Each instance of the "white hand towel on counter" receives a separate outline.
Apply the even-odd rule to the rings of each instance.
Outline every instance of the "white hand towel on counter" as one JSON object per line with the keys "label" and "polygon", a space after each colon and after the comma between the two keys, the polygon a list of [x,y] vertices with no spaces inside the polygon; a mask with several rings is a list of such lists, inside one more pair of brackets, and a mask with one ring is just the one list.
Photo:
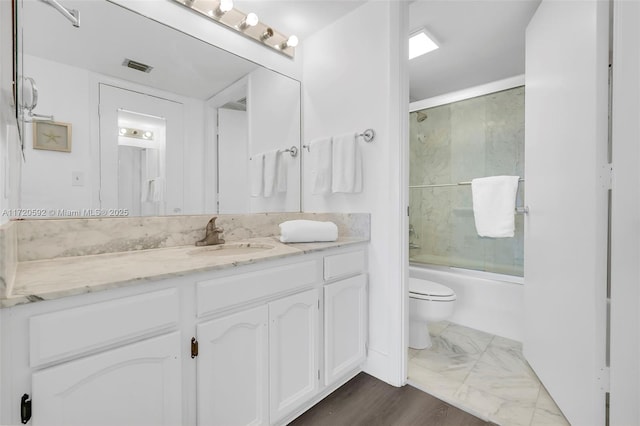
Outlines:
{"label": "white hand towel on counter", "polygon": [[287,187],[288,163],[287,159],[284,155],[289,153],[281,153],[277,157],[277,165],[276,188],[276,193],[282,193],[287,192]]}
{"label": "white hand towel on counter", "polygon": [[494,176],[483,178],[473,179],[471,182],[473,207],[475,224],[478,235],[482,237],[505,238],[514,236],[515,226],[515,206],[519,177],[517,176]]}
{"label": "white hand towel on counter", "polygon": [[361,192],[362,188],[362,160],[357,141],[357,133],[351,132],[334,137],[332,153],[332,192],[337,193],[352,193]]}
{"label": "white hand towel on counter", "polygon": [[278,150],[272,150],[264,153],[264,197],[271,197],[274,193],[274,187],[276,180],[277,172],[277,168]]}
{"label": "white hand towel on counter", "polygon": [[338,228],[336,224],[332,222],[327,222],[307,220],[291,220],[279,224],[281,234],[280,241],[284,243],[315,242],[327,242],[336,241],[338,237]]}
{"label": "white hand towel on counter", "polygon": [[331,192],[332,164],[332,137],[326,137],[317,139],[311,142],[309,146],[309,162],[311,169],[311,180],[313,187],[312,191],[314,195],[323,194],[327,194]]}
{"label": "white hand towel on counter", "polygon": [[258,197],[262,195],[263,191],[263,184],[264,176],[263,178],[264,168],[264,154],[261,153],[253,155],[250,159],[249,163],[250,185],[251,197]]}

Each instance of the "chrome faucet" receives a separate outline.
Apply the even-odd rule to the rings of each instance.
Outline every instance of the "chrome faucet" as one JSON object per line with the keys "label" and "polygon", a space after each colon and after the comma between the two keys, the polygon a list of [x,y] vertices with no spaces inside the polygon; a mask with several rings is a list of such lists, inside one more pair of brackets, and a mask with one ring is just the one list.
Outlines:
{"label": "chrome faucet", "polygon": [[225,231],[221,228],[217,227],[215,223],[217,217],[213,217],[207,224],[206,229],[206,234],[205,238],[195,243],[196,246],[203,246],[223,244],[225,243],[225,240],[220,238],[220,234]]}

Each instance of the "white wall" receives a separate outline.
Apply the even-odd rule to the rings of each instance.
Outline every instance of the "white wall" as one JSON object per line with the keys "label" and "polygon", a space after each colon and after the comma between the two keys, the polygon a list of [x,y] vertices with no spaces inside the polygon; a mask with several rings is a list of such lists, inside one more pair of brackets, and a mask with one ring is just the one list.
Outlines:
{"label": "white wall", "polygon": [[639,313],[640,295],[638,284],[640,280],[640,225],[638,221],[640,214],[640,168],[640,151],[638,143],[640,139],[640,83],[638,79],[640,72],[640,2],[614,2],[613,89],[613,173],[611,273],[611,400],[610,425],[640,425],[640,363],[640,317]]}
{"label": "white wall", "polygon": [[[184,105],[185,130],[183,139],[184,161],[185,165],[182,185],[184,189],[184,204],[182,210],[184,214],[202,213],[204,209],[205,180],[204,175],[204,102],[167,93],[92,73],[86,70],[24,54],[24,66],[25,74],[35,79],[39,92],[38,105],[34,112],[41,114],[54,114],[55,120],[72,124],[72,149],[70,153],[32,149],[32,124],[25,125],[25,164],[22,171],[22,208],[71,209],[99,208],[99,159],[97,103],[98,82],[103,82],[120,87],[139,91],[179,102]],[[72,186],[71,172],[83,172],[85,182],[84,186]]]}
{"label": "white wall", "polygon": [[293,59],[266,48],[260,44],[201,16],[172,1],[122,0],[113,0],[113,3],[119,4],[134,11],[184,32],[204,41],[217,46],[225,50],[301,81],[302,71],[302,46],[296,47],[296,55]]}
{"label": "white wall", "polygon": [[366,371],[394,385],[402,385],[406,379],[403,363],[406,350],[405,337],[402,332],[402,323],[405,319],[405,293],[403,253],[406,249],[404,236],[408,233],[406,218],[406,199],[407,177],[400,172],[405,169],[408,121],[408,79],[406,73],[406,40],[408,28],[406,3],[402,2],[388,2],[370,1],[305,40],[303,63],[303,92],[304,142],[308,143],[318,137],[374,128],[377,138],[371,143],[361,142],[363,157],[363,192],[358,194],[312,195],[309,168],[303,161],[303,211],[371,212],[371,241],[369,254],[370,344]]}
{"label": "white wall", "polygon": [[[299,82],[260,67],[249,75],[247,93],[247,106],[249,137],[249,151],[250,155],[277,149],[286,149],[292,146],[300,147],[301,130],[300,115],[300,86]],[[251,197],[251,212],[300,211],[300,153],[295,157],[291,157],[289,153],[281,153],[279,160],[287,163],[287,192],[275,194],[271,197]]]}

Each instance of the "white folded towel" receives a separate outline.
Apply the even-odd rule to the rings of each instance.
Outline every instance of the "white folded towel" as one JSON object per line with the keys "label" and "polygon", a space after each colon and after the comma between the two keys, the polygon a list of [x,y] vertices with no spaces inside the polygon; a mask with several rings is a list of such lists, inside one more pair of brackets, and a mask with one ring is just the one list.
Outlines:
{"label": "white folded towel", "polygon": [[494,176],[483,178],[473,179],[471,184],[474,216],[476,229],[479,236],[484,237],[502,238],[514,236],[515,226],[515,206],[519,177],[517,176]]}
{"label": "white folded towel", "polygon": [[263,192],[263,182],[264,178],[263,174],[264,168],[264,154],[260,153],[253,155],[250,159],[249,163],[250,185],[250,192],[252,197],[259,197]]}
{"label": "white folded towel", "polygon": [[288,165],[287,158],[283,156],[286,153],[282,153],[277,156],[277,165],[276,188],[276,193],[282,193],[287,192],[287,185]]}
{"label": "white folded towel", "polygon": [[353,132],[335,136],[333,140],[332,157],[332,192],[337,193],[350,193],[361,192],[362,188],[362,160],[360,151],[357,142],[357,134]]}
{"label": "white folded towel", "polygon": [[325,242],[336,241],[338,237],[338,228],[336,224],[332,222],[326,222],[307,220],[291,220],[279,224],[281,234],[280,241],[284,243],[313,242]]}
{"label": "white folded towel", "polygon": [[274,193],[274,186],[276,181],[277,171],[278,150],[272,150],[264,153],[264,197],[271,197]]}
{"label": "white folded towel", "polygon": [[311,170],[311,180],[313,187],[312,191],[314,195],[331,193],[332,163],[332,137],[326,137],[317,139],[311,142],[309,146],[309,162]]}

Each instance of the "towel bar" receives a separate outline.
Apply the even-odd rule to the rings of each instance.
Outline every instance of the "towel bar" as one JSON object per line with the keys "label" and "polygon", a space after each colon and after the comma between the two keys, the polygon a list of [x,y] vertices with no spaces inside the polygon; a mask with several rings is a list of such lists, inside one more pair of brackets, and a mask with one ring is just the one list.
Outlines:
{"label": "towel bar", "polygon": [[[363,137],[364,141],[368,143],[373,141],[375,137],[375,132],[373,129],[369,128],[362,132],[357,134],[358,137]],[[307,152],[310,152],[310,145],[306,144],[305,144],[301,146],[303,149],[307,149]]]}
{"label": "towel bar", "polygon": [[289,152],[291,156],[295,158],[298,154],[298,148],[295,146],[291,146],[290,148],[282,150],[279,150],[279,153]]}

